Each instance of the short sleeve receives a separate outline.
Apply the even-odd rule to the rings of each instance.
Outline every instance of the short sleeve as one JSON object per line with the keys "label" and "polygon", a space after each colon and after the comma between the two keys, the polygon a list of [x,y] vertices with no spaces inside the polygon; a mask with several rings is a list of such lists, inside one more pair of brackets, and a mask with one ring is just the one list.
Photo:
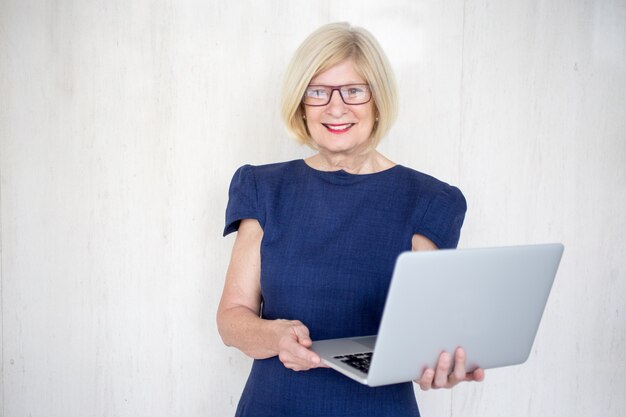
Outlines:
{"label": "short sleeve", "polygon": [[457,188],[453,186],[445,185],[445,187],[432,198],[415,233],[421,234],[428,238],[436,244],[439,249],[445,249],[456,248],[460,237],[460,231],[463,224],[465,215],[467,208],[466,201],[461,191]]}
{"label": "short sleeve", "polygon": [[246,219],[257,219],[261,223],[258,206],[257,190],[253,167],[248,164],[239,168],[235,173],[231,181],[229,189],[229,198],[226,210],[225,222],[225,226],[223,234],[225,236],[238,230],[241,220]]}

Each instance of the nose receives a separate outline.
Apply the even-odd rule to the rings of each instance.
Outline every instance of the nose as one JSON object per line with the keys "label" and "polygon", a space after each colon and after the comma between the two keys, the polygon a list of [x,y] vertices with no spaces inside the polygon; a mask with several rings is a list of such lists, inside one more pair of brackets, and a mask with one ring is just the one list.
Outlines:
{"label": "nose", "polygon": [[331,93],[331,97],[329,102],[327,106],[327,113],[334,117],[339,117],[347,112],[347,107],[342,98],[339,90],[333,90]]}

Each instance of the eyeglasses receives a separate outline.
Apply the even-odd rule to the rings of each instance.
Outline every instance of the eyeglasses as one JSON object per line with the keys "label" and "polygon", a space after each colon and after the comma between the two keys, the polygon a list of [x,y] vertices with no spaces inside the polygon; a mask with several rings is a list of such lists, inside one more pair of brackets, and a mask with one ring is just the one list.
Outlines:
{"label": "eyeglasses", "polygon": [[351,85],[336,86],[314,85],[309,85],[306,89],[303,96],[302,101],[303,104],[309,106],[326,106],[330,101],[334,91],[338,91],[343,102],[348,105],[357,105],[364,104],[370,101],[372,96],[369,85],[365,84],[349,84]]}

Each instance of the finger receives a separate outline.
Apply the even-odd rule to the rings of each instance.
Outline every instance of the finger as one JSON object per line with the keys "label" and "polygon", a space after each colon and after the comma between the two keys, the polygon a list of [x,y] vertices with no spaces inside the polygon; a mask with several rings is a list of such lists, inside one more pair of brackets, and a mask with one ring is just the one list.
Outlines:
{"label": "finger", "polygon": [[292,370],[297,371],[307,370],[316,366],[309,361],[298,356],[294,355],[290,352],[282,352],[279,354],[279,358],[285,367]]}
{"label": "finger", "polygon": [[295,371],[301,371],[308,370],[319,367],[328,367],[320,362],[316,363],[302,358],[285,355],[282,357],[288,358],[292,358],[282,361],[285,367],[291,369]]}
{"label": "finger", "polygon": [[309,332],[308,328],[304,324],[298,320],[292,320],[292,326],[290,330],[298,342],[302,345],[309,348],[312,344],[312,340],[310,339]]}
{"label": "finger", "polygon": [[440,356],[436,367],[433,385],[434,388],[438,388],[447,386],[448,381],[448,377],[451,363],[451,355],[447,352],[443,352]]}
{"label": "finger", "polygon": [[307,366],[316,365],[320,363],[320,357],[316,353],[305,347],[299,344],[295,344],[291,349],[294,359],[307,365]]}
{"label": "finger", "polygon": [[312,346],[312,341],[309,335],[309,331],[307,327],[303,325],[302,325],[294,327],[294,331],[298,339],[298,342],[303,346],[308,347]]}
{"label": "finger", "polygon": [[316,367],[320,365],[322,362],[320,357],[315,352],[309,351],[308,360],[312,365],[312,367]]}
{"label": "finger", "polygon": [[295,340],[292,339],[287,341],[283,344],[283,348],[279,353],[279,358],[287,368],[297,370],[303,370],[318,366],[321,362],[320,357],[314,352],[302,346]]}
{"label": "finger", "polygon": [[466,355],[465,350],[459,347],[455,351],[454,369],[450,379],[451,379],[450,383],[454,385],[462,381],[466,380],[467,376],[466,369]]}
{"label": "finger", "polygon": [[470,381],[481,382],[483,381],[485,377],[485,373],[483,369],[482,368],[478,368],[473,371],[474,372],[467,373],[467,380]]}
{"label": "finger", "polygon": [[320,363],[315,367],[320,368],[330,368],[325,362],[321,360],[321,357],[320,359]]}
{"label": "finger", "polygon": [[435,373],[432,369],[426,369],[422,375],[422,377],[417,381],[420,387],[423,391],[426,391],[432,388],[432,385]]}

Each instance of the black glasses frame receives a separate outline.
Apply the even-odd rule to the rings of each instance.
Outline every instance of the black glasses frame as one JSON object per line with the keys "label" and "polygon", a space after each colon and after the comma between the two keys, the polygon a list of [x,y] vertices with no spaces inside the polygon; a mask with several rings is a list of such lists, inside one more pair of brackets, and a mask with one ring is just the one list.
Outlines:
{"label": "black glasses frame", "polygon": [[[371,101],[372,97],[372,93],[370,87],[369,89],[369,84],[350,84],[338,86],[334,86],[315,84],[307,85],[307,89],[311,87],[322,87],[327,88],[331,90],[326,103],[322,104],[310,104],[305,102],[306,97],[304,94],[302,98],[302,103],[307,106],[315,107],[319,107],[328,105],[332,99],[333,93],[337,90],[344,104],[352,106],[360,105],[365,104]],[[347,103],[340,89],[347,87],[351,87],[352,86],[366,86],[369,93],[369,97],[367,101],[360,103]]]}

